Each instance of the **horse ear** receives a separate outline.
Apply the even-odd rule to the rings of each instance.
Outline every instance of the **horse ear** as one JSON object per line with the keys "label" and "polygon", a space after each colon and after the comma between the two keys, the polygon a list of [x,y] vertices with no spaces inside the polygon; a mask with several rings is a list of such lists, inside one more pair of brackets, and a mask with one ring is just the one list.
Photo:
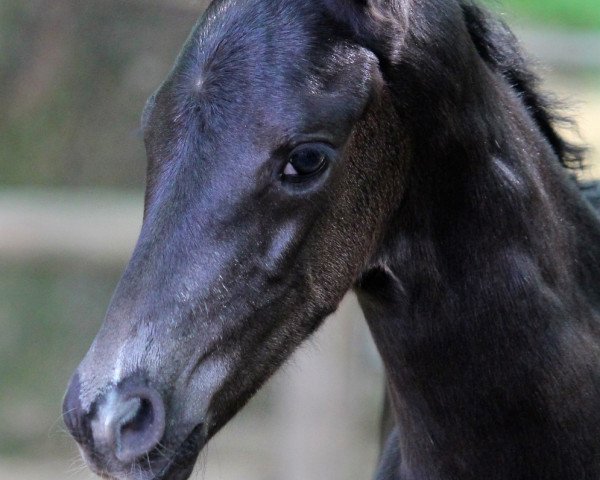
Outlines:
{"label": "horse ear", "polygon": [[356,33],[361,32],[369,21],[369,14],[370,0],[324,0],[327,7],[331,15],[339,22],[348,26]]}
{"label": "horse ear", "polygon": [[403,33],[406,29],[407,18],[404,2],[396,2],[389,0],[323,0],[330,14],[334,19],[347,27],[365,47],[372,49],[378,56],[384,56],[392,59],[397,48],[402,42]]}

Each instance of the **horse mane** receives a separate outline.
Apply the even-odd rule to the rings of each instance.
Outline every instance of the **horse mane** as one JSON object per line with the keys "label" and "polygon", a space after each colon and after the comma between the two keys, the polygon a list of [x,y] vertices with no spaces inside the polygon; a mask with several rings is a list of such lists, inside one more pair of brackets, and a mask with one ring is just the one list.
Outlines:
{"label": "horse mane", "polygon": [[559,105],[557,101],[540,90],[540,79],[529,67],[530,62],[523,53],[517,39],[506,24],[488,11],[469,0],[461,0],[461,6],[468,31],[482,59],[495,71],[504,77],[519,95],[532,117],[547,140],[563,166],[569,168],[581,168],[585,151],[585,148],[567,141],[562,135],[557,132],[556,125],[574,126],[573,121],[557,112]]}

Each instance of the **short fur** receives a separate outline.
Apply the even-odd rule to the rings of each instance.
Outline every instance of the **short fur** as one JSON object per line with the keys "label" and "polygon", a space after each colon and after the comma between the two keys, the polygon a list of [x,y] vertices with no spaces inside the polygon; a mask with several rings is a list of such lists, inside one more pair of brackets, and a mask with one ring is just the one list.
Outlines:
{"label": "short fur", "polygon": [[[136,249],[112,300],[103,327],[74,376],[64,403],[66,421],[92,468],[109,478],[124,480],[134,470],[138,480],[182,480],[189,477],[197,453],[336,307],[350,288],[356,292],[386,369],[393,423],[377,476],[378,480],[598,480],[600,476],[600,220],[564,167],[579,164],[582,153],[557,134],[555,117],[508,28],[476,5],[458,0],[217,0],[211,5],[188,40],[170,76],[148,103],[143,119],[149,168],[144,223]],[[144,392],[158,407],[128,431],[130,439],[142,438],[147,451],[137,459],[122,453],[121,428],[109,429],[102,415],[132,410],[117,401],[130,388]],[[297,149],[321,154],[322,166],[311,175],[290,174]]]}

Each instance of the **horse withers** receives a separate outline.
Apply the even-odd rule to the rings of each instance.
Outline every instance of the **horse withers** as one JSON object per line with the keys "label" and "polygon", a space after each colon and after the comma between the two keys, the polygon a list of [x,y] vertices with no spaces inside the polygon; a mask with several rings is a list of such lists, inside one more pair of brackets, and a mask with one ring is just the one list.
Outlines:
{"label": "horse withers", "polygon": [[111,301],[104,324],[71,381],[64,403],[65,420],[91,469],[109,479],[186,480],[201,448],[245,403],[305,338],[317,328],[351,288],[357,293],[386,370],[394,423],[376,477],[381,480],[518,479],[600,479],[600,221],[564,167],[578,162],[581,153],[557,135],[552,114],[507,27],[467,0],[217,0],[205,11],[168,78],[148,102],[142,118],[148,162],[144,222],[135,251]]}

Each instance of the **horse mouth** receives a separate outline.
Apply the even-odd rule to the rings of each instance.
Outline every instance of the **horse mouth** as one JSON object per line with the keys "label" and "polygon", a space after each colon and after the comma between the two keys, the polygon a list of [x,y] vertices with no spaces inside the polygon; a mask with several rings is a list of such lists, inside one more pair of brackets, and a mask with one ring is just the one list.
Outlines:
{"label": "horse mouth", "polygon": [[185,440],[181,444],[175,453],[151,480],[187,480],[190,476],[192,472],[199,453],[205,444],[207,440],[203,427],[205,425],[201,423],[195,427]]}
{"label": "horse mouth", "polygon": [[[140,478],[145,478],[148,480],[187,480],[192,473],[198,455],[208,440],[204,434],[203,424],[198,424],[180,445],[171,457],[161,456],[160,461],[156,458],[151,461],[152,453],[148,459],[148,466],[144,468],[146,475],[141,472]],[[117,474],[112,474],[101,468],[96,467],[93,462],[88,461],[89,457],[82,451],[87,462],[94,473],[107,480],[120,480],[125,477]],[[141,461],[141,466],[146,462]]]}

